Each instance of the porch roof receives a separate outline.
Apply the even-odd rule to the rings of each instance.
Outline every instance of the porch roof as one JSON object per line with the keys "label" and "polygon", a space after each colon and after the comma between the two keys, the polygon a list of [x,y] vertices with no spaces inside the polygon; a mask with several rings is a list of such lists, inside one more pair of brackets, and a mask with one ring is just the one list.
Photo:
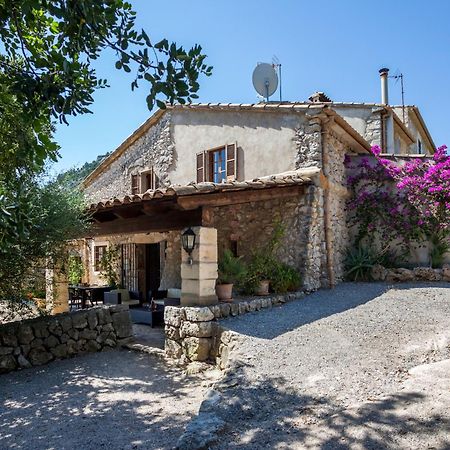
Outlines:
{"label": "porch roof", "polygon": [[115,198],[90,204],[89,212],[93,213],[107,210],[119,206],[159,200],[175,200],[179,197],[183,197],[194,196],[202,194],[209,194],[244,191],[277,188],[299,185],[311,184],[314,176],[318,175],[319,169],[313,167],[310,168],[287,172],[270,176],[257,178],[251,180],[241,181],[229,181],[222,183],[205,182],[199,183],[192,182],[186,185],[171,185],[165,188],[161,188],[154,190],[148,190],[144,193],[124,196],[120,198]]}
{"label": "porch roof", "polygon": [[212,226],[213,217],[211,208],[252,202],[269,200],[277,198],[298,197],[304,192],[304,185],[312,184],[314,179],[321,172],[317,167],[244,181],[231,181],[224,183],[191,183],[187,185],[175,185],[160,189],[150,190],[142,194],[130,195],[92,204],[88,211],[96,224],[92,231],[94,235],[104,236],[125,233],[175,230],[197,225]]}

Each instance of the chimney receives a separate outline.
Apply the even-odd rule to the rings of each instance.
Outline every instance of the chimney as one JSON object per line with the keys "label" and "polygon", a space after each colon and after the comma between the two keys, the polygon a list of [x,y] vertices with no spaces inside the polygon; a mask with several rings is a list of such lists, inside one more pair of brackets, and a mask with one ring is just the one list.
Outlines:
{"label": "chimney", "polygon": [[383,68],[379,70],[381,83],[381,103],[385,105],[389,105],[388,96],[388,77],[389,69],[387,68]]}
{"label": "chimney", "polygon": [[332,102],[331,99],[323,92],[319,91],[317,92],[316,92],[309,97],[309,101],[312,103],[327,103]]}

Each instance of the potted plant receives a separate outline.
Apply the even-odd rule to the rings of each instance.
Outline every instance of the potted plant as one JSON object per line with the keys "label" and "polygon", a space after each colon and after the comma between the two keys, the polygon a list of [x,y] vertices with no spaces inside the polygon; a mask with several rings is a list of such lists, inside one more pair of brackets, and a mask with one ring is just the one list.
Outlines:
{"label": "potted plant", "polygon": [[218,278],[216,286],[216,291],[219,301],[232,302],[232,290],[235,283],[241,280],[245,272],[245,267],[240,257],[235,257],[229,249],[225,249],[223,255],[218,264]]}
{"label": "potted plant", "polygon": [[255,293],[257,295],[268,295],[269,293],[270,280],[274,261],[272,255],[267,253],[263,250],[253,253],[252,259],[249,265],[248,273],[246,281],[247,286],[246,291]]}
{"label": "potted plant", "polygon": [[245,291],[248,293],[253,293],[257,295],[268,295],[272,276],[276,273],[276,269],[279,263],[276,257],[276,251],[280,246],[285,232],[284,227],[280,220],[276,220],[270,237],[263,245],[252,252],[252,257],[248,268],[248,272],[245,283]]}

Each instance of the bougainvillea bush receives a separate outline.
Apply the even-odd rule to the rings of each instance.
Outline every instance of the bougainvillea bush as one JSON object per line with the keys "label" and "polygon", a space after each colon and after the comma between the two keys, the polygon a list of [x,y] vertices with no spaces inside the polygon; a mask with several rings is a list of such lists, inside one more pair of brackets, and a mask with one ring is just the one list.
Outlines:
{"label": "bougainvillea bush", "polygon": [[415,158],[408,161],[396,161],[380,157],[381,148],[375,145],[372,149],[373,157],[364,157],[353,160],[346,158],[346,166],[349,171],[348,184],[352,194],[347,206],[350,213],[350,221],[357,228],[355,247],[379,245],[385,248],[396,248],[399,257],[407,257],[412,243],[420,244],[426,241],[431,242],[430,260],[433,266],[442,265],[443,256],[449,248],[450,222],[450,158],[446,151],[446,146],[439,147],[432,158]]}

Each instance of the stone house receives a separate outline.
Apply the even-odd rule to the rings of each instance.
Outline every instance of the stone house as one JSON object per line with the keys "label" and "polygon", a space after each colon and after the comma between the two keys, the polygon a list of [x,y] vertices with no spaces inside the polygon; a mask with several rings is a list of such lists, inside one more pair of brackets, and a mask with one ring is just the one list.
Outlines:
{"label": "stone house", "polygon": [[[255,104],[195,104],[170,106],[155,113],[135,131],[84,180],[83,189],[91,204],[90,208],[95,224],[93,235],[84,239],[82,255],[86,268],[84,282],[102,284],[99,274],[99,261],[107,246],[114,244],[120,247],[122,285],[145,299],[151,289],[181,288],[181,305],[216,303],[215,289],[218,259],[225,248],[245,257],[269,239],[276,221],[282,221],[286,232],[278,255],[283,261],[297,268],[306,290],[332,286],[343,278],[343,262],[349,239],[345,208],[347,193],[344,155],[368,154],[371,145],[378,144],[391,153],[420,155],[433,153],[434,144],[417,108],[412,106],[401,108],[380,104],[335,103],[322,93],[316,93],[306,102],[271,102]],[[180,242],[181,232],[191,226],[196,235],[196,247],[190,261]]]}

